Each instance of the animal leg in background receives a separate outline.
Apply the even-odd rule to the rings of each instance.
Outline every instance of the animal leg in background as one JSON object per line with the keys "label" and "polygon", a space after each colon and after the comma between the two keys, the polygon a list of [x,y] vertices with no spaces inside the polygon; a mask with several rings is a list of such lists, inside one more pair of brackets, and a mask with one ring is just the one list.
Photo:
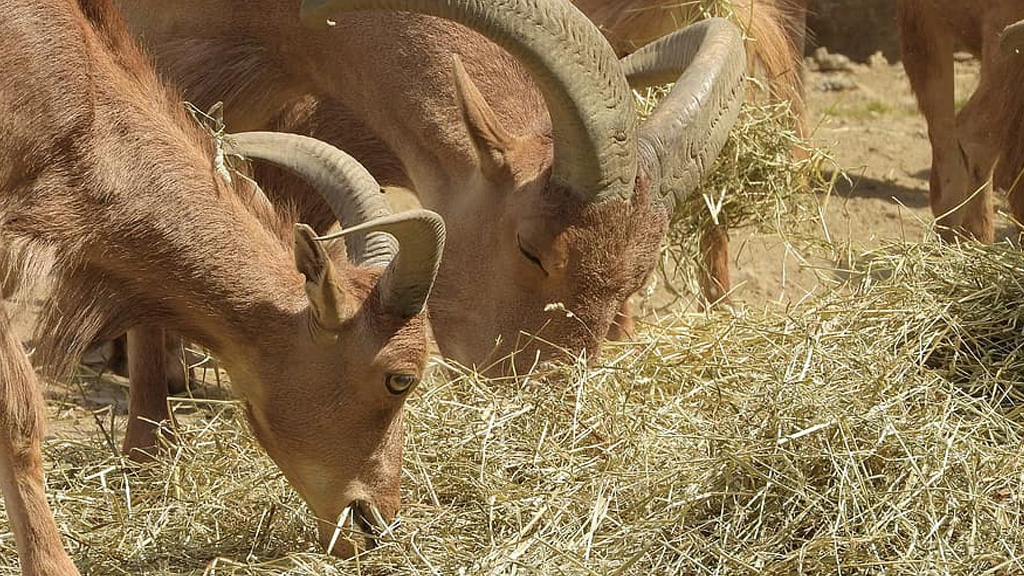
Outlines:
{"label": "animal leg in background", "polygon": [[[189,368],[189,361],[188,354],[182,352],[186,342],[172,332],[168,332],[163,340],[167,357],[164,363],[166,370],[167,392],[173,395],[185,392],[190,384],[195,384],[195,377],[194,370]],[[127,350],[127,333],[112,340],[94,343],[89,352],[95,360],[85,362],[94,364],[99,363],[109,370],[116,374],[127,377],[129,373],[129,360]]]}
{"label": "animal leg in background", "polygon": [[22,573],[27,576],[78,576],[78,572],[64,550],[59,532],[45,497],[41,452],[41,444],[45,427],[44,401],[38,387],[38,381],[20,342],[14,337],[6,314],[0,311],[0,479],[7,511],[20,555]]}
{"label": "animal leg in background", "polygon": [[984,241],[990,241],[993,236],[991,217],[978,216],[991,204],[990,192],[981,191],[968,204],[958,208],[977,188],[970,185],[972,180],[968,166],[968,151],[963,149],[959,138],[954,99],[953,35],[935,12],[931,10],[920,0],[904,0],[899,3],[898,18],[904,66],[922,113],[926,119],[932,151],[932,168],[930,186],[930,200],[933,214],[938,218],[938,223],[948,229],[942,236],[950,238],[964,232]]}

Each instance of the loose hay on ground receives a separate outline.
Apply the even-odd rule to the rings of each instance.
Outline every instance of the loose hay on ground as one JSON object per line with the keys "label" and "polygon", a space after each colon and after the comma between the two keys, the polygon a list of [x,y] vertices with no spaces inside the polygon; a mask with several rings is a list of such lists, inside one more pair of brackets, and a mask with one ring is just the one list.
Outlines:
{"label": "loose hay on ground", "polygon": [[[724,315],[683,315],[646,335],[638,345],[615,345],[593,372],[571,367],[547,377],[497,385],[468,374],[432,376],[409,403],[403,510],[391,540],[371,554],[346,563],[319,554],[303,506],[242,425],[237,406],[219,403],[207,407],[208,417],[185,429],[186,441],[149,469],[150,480],[128,475],[105,441],[47,443],[49,494],[80,566],[89,574],[638,574],[1012,574],[1024,572],[1024,439],[1012,389],[1024,374],[1019,326],[1024,257],[1015,246],[893,246],[862,259],[853,283],[785,311]],[[12,536],[3,533],[3,574],[16,574]]]}

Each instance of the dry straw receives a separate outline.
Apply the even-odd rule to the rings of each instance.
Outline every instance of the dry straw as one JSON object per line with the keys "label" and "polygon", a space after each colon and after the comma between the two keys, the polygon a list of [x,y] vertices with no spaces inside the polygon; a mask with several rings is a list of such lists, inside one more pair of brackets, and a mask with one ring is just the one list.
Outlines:
{"label": "dry straw", "polygon": [[[1018,401],[1024,370],[1019,304],[1024,298],[1024,257],[1015,246],[896,245],[863,256],[849,283],[786,311],[725,315],[683,315],[644,334],[639,343],[610,347],[597,370],[570,368],[518,382],[497,382],[439,368],[409,402],[404,485],[405,506],[388,542],[357,560],[343,562],[318,554],[305,508],[253,441],[232,402],[189,403],[202,414],[182,429],[183,440],[141,476],[129,471],[104,438],[47,443],[48,492],[78,562],[88,574],[907,574],[1018,574],[1024,572],[1023,494],[1024,458]],[[4,574],[17,573],[11,534],[2,534]]]}

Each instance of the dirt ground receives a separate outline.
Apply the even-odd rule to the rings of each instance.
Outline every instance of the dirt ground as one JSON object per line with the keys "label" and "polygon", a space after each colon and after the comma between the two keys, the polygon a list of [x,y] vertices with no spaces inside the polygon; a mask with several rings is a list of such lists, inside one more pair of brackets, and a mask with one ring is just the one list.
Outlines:
{"label": "dirt ground", "polygon": [[[827,149],[846,175],[831,197],[821,197],[823,218],[812,233],[837,243],[850,245],[854,250],[874,247],[885,241],[923,239],[933,222],[928,199],[928,182],[931,160],[925,122],[920,115],[901,64],[892,64],[877,54],[866,64],[846,63],[841,71],[807,70],[807,96],[813,142]],[[801,265],[801,259],[778,237],[739,230],[731,234],[732,247],[731,262],[735,298],[753,307],[769,302],[787,303],[801,298],[818,283],[817,274]],[[964,102],[977,85],[980,69],[977,61],[964,57],[957,61],[957,104]],[[808,57],[808,68],[817,68],[817,59]]]}

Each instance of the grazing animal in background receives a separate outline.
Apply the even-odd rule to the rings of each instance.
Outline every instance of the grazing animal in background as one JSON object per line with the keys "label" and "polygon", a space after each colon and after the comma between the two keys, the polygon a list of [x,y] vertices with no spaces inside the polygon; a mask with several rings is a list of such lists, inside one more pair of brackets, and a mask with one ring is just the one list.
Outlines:
{"label": "grazing animal in background", "polygon": [[[735,0],[730,7],[732,18],[746,33],[750,68],[760,68],[776,97],[790,102],[798,131],[802,134],[807,134],[802,70],[806,28],[807,0]],[[649,43],[701,18],[701,7],[698,3],[676,0],[572,0],[601,30],[619,55],[624,56]]]}
{"label": "grazing animal in background", "polygon": [[[567,0],[491,2],[485,0],[305,3],[301,23],[297,3],[257,0],[240,7],[232,0],[124,0],[120,3],[135,34],[147,45],[164,74],[183,87],[187,98],[203,107],[223,99],[229,125],[245,129],[271,128],[311,134],[349,152],[384,184],[414,189],[423,205],[443,215],[448,229],[448,246],[431,299],[431,320],[438,346],[445,356],[492,373],[524,373],[539,360],[585,356],[593,361],[617,314],[654,267],[676,197],[689,194],[712,164],[736,118],[744,92],[745,55],[740,31],[724,20],[706,20],[635,52],[622,64],[595,26]],[[330,224],[317,199],[294,186],[280,187],[281,177],[263,172],[258,176],[272,196],[298,204],[301,214],[320,225]],[[639,126],[629,82],[679,82],[644,125]],[[729,280],[716,277],[709,299],[719,299]]]}
{"label": "grazing animal in background", "polygon": [[[56,374],[63,374],[82,349],[97,336],[112,336],[130,327],[170,326],[211,348],[225,364],[257,438],[318,518],[321,541],[330,542],[338,516],[348,520],[332,552],[344,556],[372,543],[371,533],[394,515],[399,505],[403,402],[424,373],[428,351],[425,303],[443,246],[443,226],[438,216],[426,210],[391,216],[375,181],[350,156],[305,136],[258,133],[235,135],[230,149],[283,165],[308,180],[352,231],[374,233],[350,238],[349,261],[333,245],[319,242],[311,229],[276,211],[246,178],[224,179],[215,167],[217,148],[212,138],[185,113],[178,95],[163,87],[141,51],[134,46],[115,9],[103,0],[7,0],[0,9],[0,243],[6,263],[25,262],[20,279],[25,283],[48,261],[56,284],[39,326],[38,364]],[[78,575],[64,548],[44,494],[41,448],[45,408],[29,358],[12,333],[6,315],[0,314],[0,483],[25,575]],[[132,390],[131,412],[161,419],[150,399]]]}
{"label": "grazing animal in background", "polygon": [[[1004,29],[1024,18],[1024,3],[1013,0],[899,0],[898,19],[904,65],[919,107],[926,120],[932,151],[932,167],[930,181],[930,203],[943,237],[949,239],[964,235],[986,242],[994,241],[993,185],[1008,192],[1011,212],[1019,224],[1024,223],[1024,185],[1020,180],[1024,164],[1024,89],[1024,56],[1016,47],[1014,29],[1002,40]],[[981,59],[981,78],[978,86],[959,112],[955,110],[953,52],[959,46]]]}

